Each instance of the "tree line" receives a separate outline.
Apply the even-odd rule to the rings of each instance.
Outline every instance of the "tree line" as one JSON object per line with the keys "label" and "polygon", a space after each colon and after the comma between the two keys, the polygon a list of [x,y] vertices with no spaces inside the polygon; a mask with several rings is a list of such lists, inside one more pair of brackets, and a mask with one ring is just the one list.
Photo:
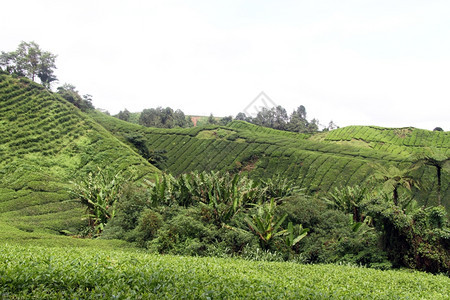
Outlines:
{"label": "tree line", "polygon": [[[50,89],[53,82],[57,82],[58,80],[54,73],[56,66],[55,60],[56,62],[57,55],[53,54],[50,52],[42,50],[38,44],[34,41],[28,42],[22,41],[18,46],[16,50],[8,52],[2,51],[0,55],[0,71],[16,76],[29,78],[30,80],[34,81],[38,78],[41,84],[48,89]],[[81,96],[74,85],[66,83],[57,88],[57,94],[71,103],[83,111],[94,109],[92,102],[92,95],[86,94]]]}
{"label": "tree line", "polygon": [[[247,116],[245,113],[241,112],[236,116],[235,120],[242,120],[257,125],[274,129],[294,132],[307,133],[319,132],[319,120],[315,118],[308,120],[305,106],[301,105],[288,116],[286,109],[281,106],[273,107],[269,109],[264,107],[259,111],[255,117]],[[328,125],[324,130],[330,130],[338,128],[331,120]]]}
{"label": "tree line", "polygon": [[[220,118],[215,118],[212,113],[206,120],[206,125],[221,125],[225,126],[233,120],[240,120],[264,127],[287,131],[303,133],[313,133],[319,131],[319,121],[316,119],[308,120],[305,106],[301,105],[288,116],[286,109],[281,106],[270,108],[262,108],[255,117],[248,116],[242,112],[238,113],[236,117],[228,116]],[[185,115],[180,109],[174,110],[169,107],[164,108],[163,107],[145,109],[139,113],[139,117],[136,122],[136,117],[133,121],[133,114],[126,109],[118,113],[115,117],[128,122],[135,122],[146,127],[169,128],[181,127],[183,128],[195,126],[190,117]],[[338,128],[332,120],[323,130],[326,131]]]}

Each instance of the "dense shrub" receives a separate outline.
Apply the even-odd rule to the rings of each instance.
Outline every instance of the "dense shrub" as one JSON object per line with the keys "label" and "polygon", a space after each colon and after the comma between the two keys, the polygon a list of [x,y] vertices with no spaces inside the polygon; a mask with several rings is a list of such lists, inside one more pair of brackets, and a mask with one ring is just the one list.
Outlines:
{"label": "dense shrub", "polygon": [[342,262],[358,264],[375,267],[385,268],[390,266],[385,253],[378,248],[378,234],[372,229],[365,227],[361,227],[355,231],[352,225],[352,217],[340,211],[328,208],[326,202],[320,199],[300,194],[295,196],[284,199],[282,204],[278,208],[280,214],[287,214],[287,221],[291,221],[310,229],[308,234],[294,249],[296,253],[301,253],[303,257],[307,262],[316,263],[331,263]]}
{"label": "dense shrub", "polygon": [[441,206],[424,208],[426,207],[415,208],[410,211],[380,197],[374,197],[366,204],[365,209],[372,218],[375,226],[382,235],[382,248],[387,252],[389,259],[395,267],[407,267],[435,273],[443,272],[450,273],[450,229],[445,209]]}

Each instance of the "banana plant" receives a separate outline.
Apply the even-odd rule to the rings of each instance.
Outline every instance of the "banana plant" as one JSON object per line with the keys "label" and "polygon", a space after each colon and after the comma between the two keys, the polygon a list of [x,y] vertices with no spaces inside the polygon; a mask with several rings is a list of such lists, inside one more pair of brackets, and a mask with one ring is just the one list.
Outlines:
{"label": "banana plant", "polygon": [[255,234],[260,238],[260,243],[262,248],[268,249],[276,237],[285,235],[287,231],[280,228],[287,216],[287,213],[281,217],[277,218],[275,214],[276,203],[274,199],[272,198],[269,203],[265,203],[261,205],[257,205],[256,214],[252,215],[251,218],[247,217],[245,219],[251,231]]}
{"label": "banana plant", "polygon": [[[305,237],[306,237],[309,231],[309,228],[303,228],[302,224],[298,225],[298,229],[296,232],[296,229],[292,222],[289,222],[288,225],[287,233],[286,235],[285,242],[288,247],[293,247]],[[295,238],[294,236],[298,231],[298,234]]]}
{"label": "banana plant", "polygon": [[156,179],[154,182],[146,181],[149,186],[150,194],[149,202],[150,206],[165,205],[171,205],[173,201],[174,195],[174,187],[175,179],[172,175],[168,174],[163,174],[161,178],[156,174]]}
{"label": "banana plant", "polygon": [[120,172],[113,174],[112,171],[98,169],[96,173],[91,172],[77,182],[73,182],[69,192],[74,199],[76,199],[86,206],[87,214],[90,226],[95,229],[96,234],[100,234],[103,230],[105,224],[115,216],[115,212],[116,202],[121,196],[124,184],[129,180],[123,177]]}
{"label": "banana plant", "polygon": [[350,186],[339,188],[335,187],[334,192],[329,193],[327,198],[323,199],[332,206],[346,213],[351,213],[353,218],[353,222],[362,222],[364,218],[361,211],[361,206],[368,196],[368,192],[367,188],[356,185],[352,187]]}

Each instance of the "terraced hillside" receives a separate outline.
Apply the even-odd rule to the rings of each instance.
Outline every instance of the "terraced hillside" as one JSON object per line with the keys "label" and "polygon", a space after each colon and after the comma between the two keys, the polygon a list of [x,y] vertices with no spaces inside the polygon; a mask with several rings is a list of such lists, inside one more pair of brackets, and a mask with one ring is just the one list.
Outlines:
{"label": "terraced hillside", "polygon": [[75,230],[80,226],[84,211],[77,203],[70,201],[67,190],[70,181],[92,170],[108,166],[116,169],[133,171],[136,177],[150,176],[158,170],[82,112],[62,98],[46,90],[41,86],[24,78],[16,79],[8,75],[0,75],[0,222],[4,222],[26,231],[32,231],[43,228],[49,231]]}
{"label": "terraced hillside", "polygon": [[[264,178],[276,174],[281,174],[294,179],[304,188],[312,192],[326,192],[337,186],[361,184],[367,180],[373,172],[373,164],[393,164],[397,166],[409,166],[414,159],[414,154],[425,151],[427,147],[433,147],[446,154],[450,154],[450,132],[435,132],[411,128],[392,129],[366,126],[351,126],[329,132],[310,135],[281,131],[261,127],[240,121],[234,121],[228,127],[218,126],[197,127],[190,129],[168,129],[146,128],[118,120],[105,115],[97,114],[93,118],[125,143],[132,136],[139,136],[146,141],[146,146],[153,150],[166,150],[168,159],[166,169],[175,175],[195,170],[250,171],[252,176]],[[423,197],[429,197],[431,202],[436,201],[435,186],[435,169],[429,165],[416,171],[416,176],[429,185],[429,189],[419,191]],[[442,198],[448,208],[450,199],[449,173],[443,173],[442,182]]]}

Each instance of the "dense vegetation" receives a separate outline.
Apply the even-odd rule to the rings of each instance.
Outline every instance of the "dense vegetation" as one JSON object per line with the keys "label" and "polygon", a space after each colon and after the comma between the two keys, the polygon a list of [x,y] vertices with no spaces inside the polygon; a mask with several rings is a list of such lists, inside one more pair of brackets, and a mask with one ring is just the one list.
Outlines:
{"label": "dense vegetation", "polygon": [[[167,158],[163,168],[175,176],[192,171],[248,172],[253,179],[268,178],[278,174],[292,180],[309,193],[325,193],[331,191],[336,187],[362,185],[366,183],[374,172],[374,165],[395,165],[401,168],[407,167],[433,152],[441,153],[447,161],[450,154],[450,133],[409,128],[392,129],[369,126],[351,126],[312,135],[270,129],[240,121],[234,121],[227,126],[211,125],[205,127],[170,129],[146,128],[114,119],[98,113],[90,115],[123,142],[127,142],[139,152],[145,151],[164,151]],[[430,204],[438,204],[436,168],[426,164],[412,172],[416,179],[421,182],[421,189],[412,189],[421,205],[425,200]],[[442,172],[442,177],[440,190],[443,206],[450,208],[450,172]],[[129,136],[139,137],[139,145],[129,143]],[[374,186],[375,182],[368,182]]]}
{"label": "dense vegetation", "polygon": [[[363,265],[383,270],[404,267],[436,273],[448,273],[450,268],[450,232],[446,210],[449,206],[450,194],[448,166],[450,149],[449,132],[406,128],[382,128],[371,126],[352,126],[315,134],[275,130],[241,121],[233,121],[227,125],[212,124],[193,128],[151,128],[123,121],[82,106],[90,103],[87,97],[81,98],[73,86],[67,85],[55,94],[25,77],[0,73],[0,236],[1,240],[0,279],[2,297],[120,297],[124,298],[138,295],[186,295],[188,288],[192,297],[228,296],[245,297],[353,297],[357,298],[396,297],[445,298],[449,278],[413,273],[396,272],[401,287],[389,288],[386,273],[354,267]],[[47,233],[98,238],[99,248],[88,246],[86,250],[67,251],[47,245],[85,244],[81,241]],[[98,249],[106,245],[137,246],[153,255],[103,251]],[[332,263],[349,264],[353,267],[315,266],[286,263],[278,264],[287,261],[298,263]],[[181,258],[154,255],[157,253],[227,258]],[[17,247],[18,240],[45,247]],[[224,275],[211,276],[211,269],[224,271]],[[278,263],[244,262],[236,258],[254,261],[270,261]],[[317,278],[335,278],[331,284]],[[344,288],[342,278],[353,282]],[[252,283],[253,289],[241,288]],[[169,264],[176,270],[165,268]]]}
{"label": "dense vegetation", "polygon": [[[164,177],[155,190],[146,189],[145,194],[133,193],[134,200],[123,200],[122,214],[104,234],[130,241],[157,252],[196,255],[234,255],[244,256],[257,250],[271,251],[274,259],[310,262],[348,262],[380,268],[399,267],[403,266],[436,272],[447,272],[450,265],[448,224],[445,210],[436,206],[442,201],[448,210],[449,188],[447,171],[443,172],[437,181],[434,157],[444,164],[448,163],[449,138],[446,132],[433,132],[411,128],[393,129],[355,126],[312,135],[273,130],[236,120],[228,126],[215,125],[201,128],[168,130],[135,126],[109,118],[96,113],[93,118],[125,142],[131,136],[139,136],[141,143],[132,145],[139,151],[165,151],[164,169],[179,178]],[[264,184],[276,177],[287,180],[297,191],[300,187],[304,192],[289,196],[271,195],[278,199],[270,214],[270,196],[233,208],[236,212],[230,219],[231,199],[224,191],[221,197],[195,197],[182,194],[197,185],[212,191],[217,185],[206,188],[211,181],[225,182],[237,174],[246,174],[257,183],[259,190],[266,190]],[[288,230],[296,227],[310,229],[309,235],[292,247],[286,247]],[[201,176],[190,171],[221,171],[223,173],[204,173],[202,185],[189,180]],[[206,174],[215,174],[216,179],[210,180]],[[268,222],[266,228],[255,221]],[[301,229],[297,229],[291,240],[299,234]],[[272,235],[270,243],[263,239]],[[359,190],[363,192],[358,196],[352,195]],[[176,193],[168,197],[167,190]]]}
{"label": "dense vegetation", "polygon": [[91,299],[106,298],[123,299],[138,298],[153,299],[178,298],[201,299],[224,298],[265,299],[281,298],[286,299],[397,299],[448,299],[449,278],[416,272],[380,271],[349,266],[323,265],[301,265],[289,263],[275,263],[246,261],[230,259],[165,256],[90,248],[72,248],[67,252],[67,248],[29,247],[1,244],[0,249],[0,295],[4,298],[28,298],[53,299],[70,298]]}
{"label": "dense vegetation", "polygon": [[[307,120],[306,108],[302,105],[301,105],[288,116],[286,109],[281,106],[277,106],[269,109],[270,108],[263,107],[260,109],[255,117],[248,116],[242,112],[237,115],[235,119],[248,122],[257,125],[274,129],[281,130],[304,133],[313,133],[319,131],[319,122],[317,119]],[[331,130],[337,127],[331,120],[329,124],[324,130]]]}
{"label": "dense vegetation", "polygon": [[13,224],[27,231],[42,229],[58,232],[62,230],[77,232],[85,221],[82,221],[83,209],[79,203],[71,201],[68,192],[70,182],[100,168],[110,167],[116,171],[121,170],[133,173],[135,177],[150,176],[158,171],[145,160],[134,152],[86,115],[62,98],[39,85],[23,77],[16,79],[8,75],[0,75],[0,215],[1,221]]}

